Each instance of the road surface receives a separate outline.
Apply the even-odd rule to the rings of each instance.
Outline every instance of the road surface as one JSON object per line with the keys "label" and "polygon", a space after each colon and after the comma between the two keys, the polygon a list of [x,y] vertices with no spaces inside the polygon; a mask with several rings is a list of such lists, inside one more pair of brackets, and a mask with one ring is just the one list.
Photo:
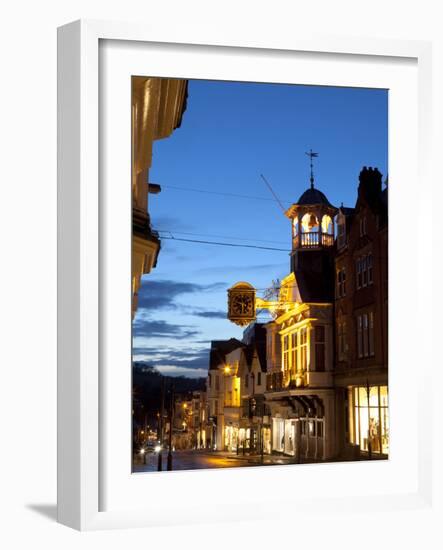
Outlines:
{"label": "road surface", "polygon": [[[262,464],[260,456],[244,456],[233,453],[204,451],[197,450],[173,451],[173,470],[185,470],[215,468],[223,468],[253,466],[276,464],[287,464],[292,462],[288,458],[264,456]],[[145,456],[147,464],[136,464],[132,467],[134,472],[148,472],[157,471],[157,463],[158,457],[156,453],[151,453]],[[167,451],[163,451],[162,456],[163,470],[166,470],[167,462]]]}

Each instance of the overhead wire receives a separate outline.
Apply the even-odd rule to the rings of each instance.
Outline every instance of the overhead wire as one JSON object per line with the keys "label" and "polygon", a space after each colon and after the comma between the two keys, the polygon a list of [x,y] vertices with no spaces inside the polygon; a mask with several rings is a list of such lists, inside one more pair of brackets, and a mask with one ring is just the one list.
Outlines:
{"label": "overhead wire", "polygon": [[166,229],[158,229],[154,229],[159,233],[167,233],[172,234],[196,236],[214,238],[218,238],[236,240],[241,241],[260,242],[267,243],[286,244],[282,241],[270,240],[264,239],[260,239],[244,237],[238,237],[222,235],[215,234],[199,233],[190,232],[182,231],[178,231]]}
{"label": "overhead wire", "polygon": [[256,245],[252,245],[235,243],[227,243],[211,241],[201,240],[182,238],[171,236],[163,236],[162,239],[172,240],[202,244],[205,244],[221,246],[237,247],[259,249],[265,250],[280,251],[288,253],[291,251],[288,249],[284,249],[273,247],[268,247]]}
{"label": "overhead wire", "polygon": [[201,189],[164,184],[162,184],[161,187],[167,189],[171,189],[189,192],[194,192],[206,194],[222,196],[252,200],[258,200],[270,202],[276,202],[281,204],[278,198],[273,198],[256,196],[240,194],[227,192],[217,191],[212,191]]}

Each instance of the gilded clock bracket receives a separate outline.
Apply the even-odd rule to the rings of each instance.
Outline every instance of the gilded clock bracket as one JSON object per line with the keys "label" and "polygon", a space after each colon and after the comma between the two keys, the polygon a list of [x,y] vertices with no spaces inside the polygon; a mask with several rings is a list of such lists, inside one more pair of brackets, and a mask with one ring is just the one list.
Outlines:
{"label": "gilded clock bracket", "polygon": [[295,302],[287,300],[267,300],[256,296],[256,289],[250,283],[244,282],[238,282],[228,289],[228,319],[234,323],[243,326],[255,321],[257,310],[267,309],[274,317],[287,311],[296,304]]}

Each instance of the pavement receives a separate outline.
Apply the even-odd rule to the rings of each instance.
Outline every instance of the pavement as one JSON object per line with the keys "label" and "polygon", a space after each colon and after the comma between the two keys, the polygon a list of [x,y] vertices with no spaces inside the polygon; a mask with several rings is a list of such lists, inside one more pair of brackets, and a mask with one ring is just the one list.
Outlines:
{"label": "pavement", "polygon": [[[173,470],[185,470],[215,468],[222,468],[252,466],[294,464],[294,459],[290,457],[277,456],[273,455],[263,455],[263,461],[261,455],[247,455],[218,451],[196,450],[173,451]],[[146,472],[157,471],[158,454],[151,453],[146,456],[146,464],[142,464],[138,463],[133,465],[133,472]],[[163,470],[166,470],[167,462],[167,451],[162,453],[162,458]]]}

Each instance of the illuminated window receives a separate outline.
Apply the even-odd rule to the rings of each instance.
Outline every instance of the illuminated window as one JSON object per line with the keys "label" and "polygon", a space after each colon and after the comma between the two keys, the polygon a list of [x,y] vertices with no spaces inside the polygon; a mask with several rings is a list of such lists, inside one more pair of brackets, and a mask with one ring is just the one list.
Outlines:
{"label": "illuminated window", "polygon": [[388,386],[372,386],[368,387],[362,386],[352,388],[351,395],[352,405],[349,410],[351,427],[350,436],[351,443],[359,445],[361,450],[367,451],[371,448],[372,453],[379,453],[388,454],[389,450],[389,421],[388,398]]}
{"label": "illuminated window", "polygon": [[316,371],[325,371],[325,327],[321,325],[317,325],[315,328],[315,365]]}
{"label": "illuminated window", "polygon": [[285,441],[284,432],[284,420],[280,418],[273,418],[272,421],[273,424],[272,429],[272,449],[279,452],[284,452],[284,439]]}
{"label": "illuminated window", "polygon": [[298,354],[297,345],[297,334],[295,331],[291,336],[291,371],[293,376],[295,376],[297,369],[297,352]]}
{"label": "illuminated window", "polygon": [[302,372],[306,371],[307,367],[307,355],[308,351],[307,336],[307,327],[302,327],[304,328],[300,329],[299,336],[300,358],[300,365],[299,370]]}
{"label": "illuminated window", "polygon": [[301,222],[302,230],[303,233],[308,233],[312,231],[318,231],[319,226],[319,222],[318,219],[315,214],[310,213],[306,213],[302,218]]}
{"label": "illuminated window", "polygon": [[285,371],[289,370],[290,366],[289,359],[289,335],[284,335],[282,338],[282,343],[283,363],[283,368]]}
{"label": "illuminated window", "polygon": [[[320,226],[319,221],[315,214],[310,213],[306,213],[303,217],[301,221],[301,247],[314,248],[319,246],[321,233],[320,232]],[[328,238],[331,240],[334,238],[330,237]]]}
{"label": "illuminated window", "polygon": [[328,215],[324,215],[322,218],[322,222],[321,224],[322,228],[322,232],[331,235],[333,234],[333,223],[331,217]]}

